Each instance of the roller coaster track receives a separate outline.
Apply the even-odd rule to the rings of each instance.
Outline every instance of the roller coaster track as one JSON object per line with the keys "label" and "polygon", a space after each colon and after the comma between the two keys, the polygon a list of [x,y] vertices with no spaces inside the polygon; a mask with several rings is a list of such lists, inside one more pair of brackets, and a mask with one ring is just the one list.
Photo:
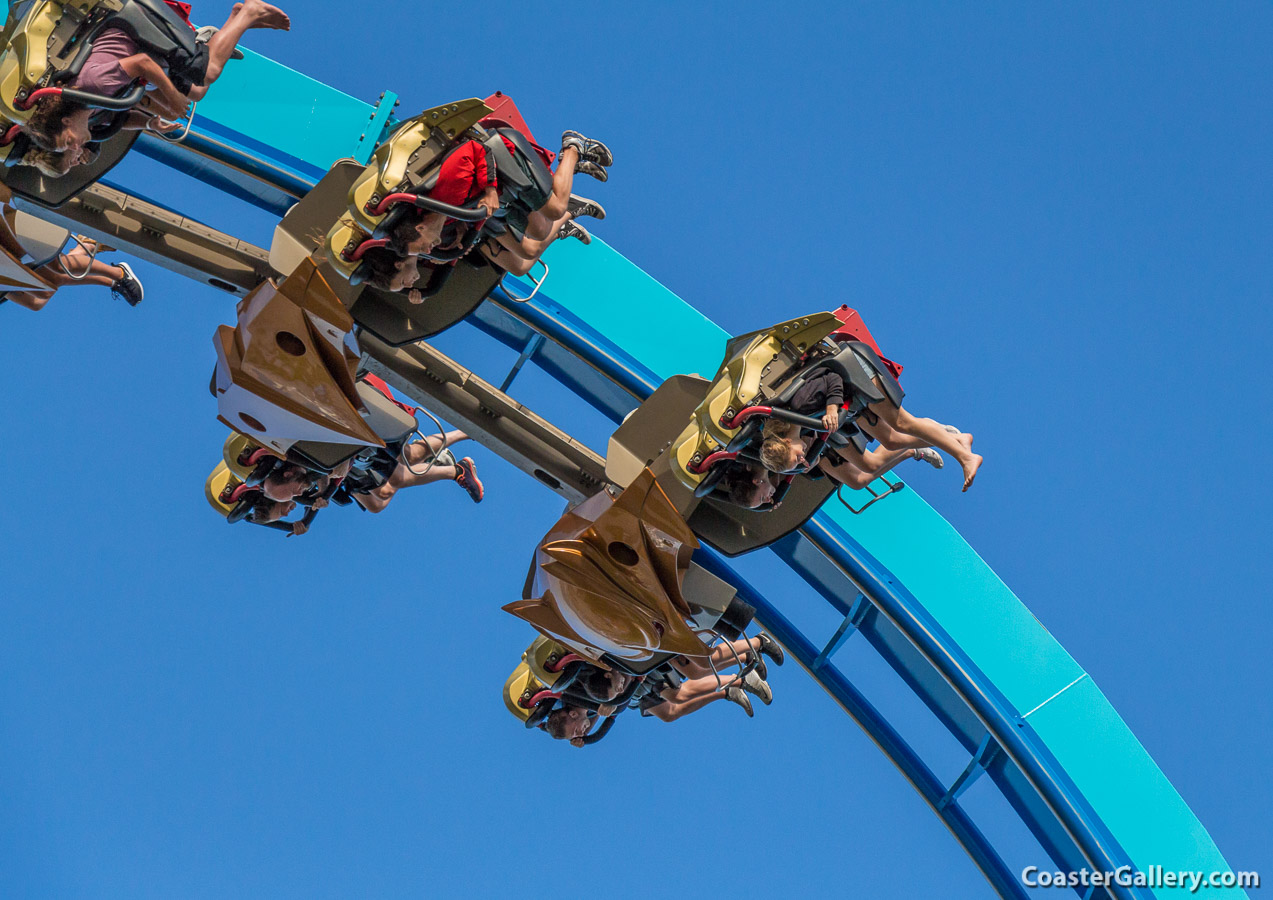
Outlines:
{"label": "roller coaster track", "polygon": [[[737,573],[731,561],[705,546],[694,559],[738,589],[764,624],[905,776],[1003,898],[1028,897],[1018,877],[959,800],[978,778],[988,778],[1049,855],[1053,871],[1147,872],[1155,865],[1170,870],[1229,871],[1210,836],[1090,678],[943,518],[909,488],[855,517],[834,502],[768,551],[815,590],[842,620],[827,634],[809,635]],[[605,480],[601,457],[513,400],[506,392],[523,366],[531,362],[617,424],[671,374],[715,371],[727,334],[599,240],[587,248],[565,241],[549,250],[552,277],[534,301],[519,304],[500,289],[459,327],[474,327],[522,354],[506,382],[497,389],[425,344],[397,349],[364,332],[367,364],[408,395],[446,417],[565,497],[579,499]],[[251,52],[245,61],[230,66],[180,146],[145,137],[137,149],[241,200],[281,216],[340,157],[366,158],[393,123],[394,94],[368,105]],[[240,294],[267,268],[265,252],[149,203],[124,184],[113,184],[59,211],[31,210],[105,239],[176,271]],[[836,663],[839,651],[850,639],[873,648],[968,753],[964,771],[940,776]],[[1165,887],[1112,886],[1076,890],[1081,897],[1151,898],[1172,895]],[[215,272],[202,271],[166,239],[175,235],[194,240],[220,260]],[[633,328],[628,316],[633,309],[660,328]],[[262,97],[287,97],[261,116]],[[118,207],[108,228],[102,206]]]}

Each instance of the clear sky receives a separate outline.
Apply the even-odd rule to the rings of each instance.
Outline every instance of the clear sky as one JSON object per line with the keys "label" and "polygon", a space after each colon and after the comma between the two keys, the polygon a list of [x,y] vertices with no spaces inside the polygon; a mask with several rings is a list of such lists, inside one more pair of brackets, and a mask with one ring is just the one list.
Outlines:
{"label": "clear sky", "polygon": [[[1273,12],[1266,3],[805,4],[484,4],[462,10],[385,0],[362,4],[294,3],[292,35],[251,34],[247,45],[369,101],[387,88],[403,95],[403,113],[500,89],[514,96],[543,142],[572,127],[605,139],[617,156],[609,184],[579,183],[611,213],[594,230],[681,296],[736,333],[844,301],[862,311],[887,354],[902,361],[914,406],[973,432],[987,463],[970,494],[959,494],[957,472],[904,468],[904,477],[950,520],[1090,673],[1201,819],[1233,866],[1273,877],[1269,647],[1270,296]],[[479,508],[447,484],[410,491],[381,516],[331,510],[299,541],[217,520],[201,496],[224,435],[207,391],[214,327],[234,317],[227,297],[139,263],[148,298],[135,310],[97,290],[68,290],[40,314],[0,306],[0,427],[10,474],[0,506],[0,896],[20,898],[304,898],[556,895],[987,897],[987,883],[892,765],[794,664],[772,674],[777,701],[751,719],[722,703],[677,724],[624,720],[603,744],[581,752],[522,731],[503,708],[499,690],[532,633],[498,608],[518,595],[534,543],[561,512],[561,501],[477,446],[488,498]],[[130,160],[118,175],[207,223],[266,246],[273,222],[146,160]],[[963,763],[883,665],[850,644],[848,671],[954,777]],[[600,448],[608,426],[531,368],[513,393]],[[514,355],[462,327],[439,346],[498,384]],[[795,609],[809,607],[809,590],[762,554],[742,565],[748,577]],[[1044,862],[979,784],[967,800],[988,817],[1013,863]],[[195,19],[220,22],[230,4],[198,3]]]}

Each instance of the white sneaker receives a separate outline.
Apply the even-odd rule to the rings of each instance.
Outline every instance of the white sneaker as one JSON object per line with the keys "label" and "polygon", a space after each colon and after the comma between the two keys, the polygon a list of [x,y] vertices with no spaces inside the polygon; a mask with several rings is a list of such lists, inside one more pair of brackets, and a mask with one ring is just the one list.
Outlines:
{"label": "white sneaker", "polygon": [[927,462],[936,469],[942,469],[944,466],[944,460],[938,451],[930,447],[915,450],[915,459]]}
{"label": "white sneaker", "polygon": [[755,671],[751,671],[743,678],[742,685],[743,690],[756,696],[766,705],[771,704],[773,699],[772,691],[769,685]]}
{"label": "white sneaker", "polygon": [[725,695],[728,700],[742,707],[749,717],[754,717],[754,712],[750,700],[741,688],[734,686],[726,689]]}

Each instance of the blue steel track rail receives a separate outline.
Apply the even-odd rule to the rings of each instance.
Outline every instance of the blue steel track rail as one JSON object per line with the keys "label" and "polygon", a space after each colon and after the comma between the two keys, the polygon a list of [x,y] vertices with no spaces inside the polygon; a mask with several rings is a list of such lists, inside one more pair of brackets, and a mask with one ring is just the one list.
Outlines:
{"label": "blue steel track rail", "polygon": [[[1017,770],[1026,776],[1072,843],[1067,848],[1058,842],[1054,832],[1038,828],[1037,817],[1023,816],[1023,821],[1061,868],[1072,871],[1085,865],[1092,871],[1113,871],[1132,863],[1042,746],[999,694],[891,574],[826,515],[818,513],[796,534],[770,548],[847,618],[853,612],[847,598],[860,593],[895,625],[978,719],[995,744],[1009,755]],[[1007,898],[1028,897],[1021,882],[927,764],[831,660],[840,634],[822,649],[734,570],[727,559],[709,547],[702,547],[694,559],[730,583],[758,610],[758,618],[792,653],[795,658],[888,757],[944,823],[999,894]],[[547,360],[546,370],[616,422],[660,385],[658,377],[621,349],[568,315],[553,309],[550,295],[524,304],[512,301],[507,293],[497,289],[491,304],[563,349],[634,398],[627,410],[592,396],[585,386],[587,379]],[[520,350],[522,337],[501,326],[485,305],[470,318],[482,331]],[[801,550],[814,549],[839,572],[840,584],[800,563]],[[1153,896],[1138,889],[1110,887],[1110,896],[1132,899]],[[956,736],[967,748],[970,742],[957,732]]]}

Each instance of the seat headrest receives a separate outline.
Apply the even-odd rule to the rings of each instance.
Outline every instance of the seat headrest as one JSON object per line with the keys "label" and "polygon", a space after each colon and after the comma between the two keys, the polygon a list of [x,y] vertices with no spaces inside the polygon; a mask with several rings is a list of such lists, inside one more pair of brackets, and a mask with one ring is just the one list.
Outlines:
{"label": "seat headrest", "polygon": [[205,497],[214,510],[224,517],[231,512],[232,506],[221,500],[222,494],[232,482],[240,484],[223,460],[214,469],[205,482]]}
{"label": "seat headrest", "polygon": [[539,728],[545,723],[555,707],[555,703],[551,702],[542,702],[531,710],[525,721],[525,728],[530,729]]}

